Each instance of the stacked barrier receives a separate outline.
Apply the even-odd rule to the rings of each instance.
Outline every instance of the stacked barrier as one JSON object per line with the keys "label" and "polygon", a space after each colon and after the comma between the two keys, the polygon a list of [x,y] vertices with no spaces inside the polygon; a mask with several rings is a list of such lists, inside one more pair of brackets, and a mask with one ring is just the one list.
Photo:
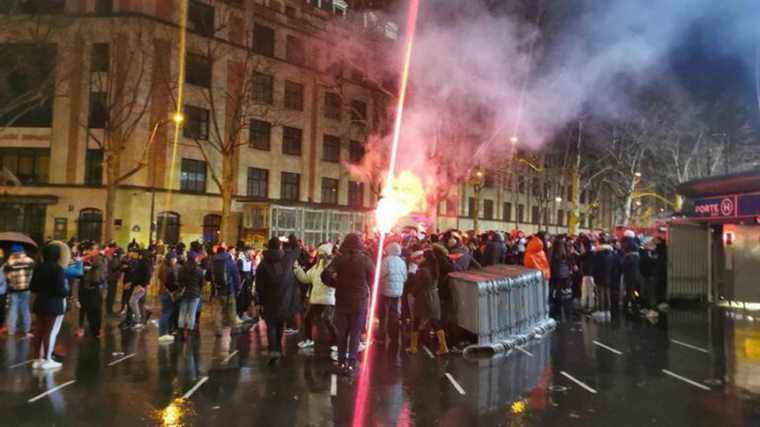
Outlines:
{"label": "stacked barrier", "polygon": [[514,346],[523,344],[532,338],[552,330],[557,324],[549,317],[548,304],[548,288],[540,271],[519,266],[507,265],[494,265],[480,270],[450,273],[450,285],[456,301],[456,324],[477,336],[477,343],[464,349],[465,355],[484,352],[491,355],[510,351]]}

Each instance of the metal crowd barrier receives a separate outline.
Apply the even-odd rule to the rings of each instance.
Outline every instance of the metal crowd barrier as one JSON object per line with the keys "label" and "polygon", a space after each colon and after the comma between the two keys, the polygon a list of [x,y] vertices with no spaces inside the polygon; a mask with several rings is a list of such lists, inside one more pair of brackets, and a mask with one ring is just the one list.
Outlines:
{"label": "metal crowd barrier", "polygon": [[549,317],[548,302],[548,286],[544,281],[542,273],[538,270],[512,265],[495,265],[482,269],[450,274],[450,285],[456,299],[456,321],[459,326],[477,336],[477,344],[465,348],[465,355],[484,352],[491,355],[509,351],[517,345],[521,345],[533,338],[544,334],[556,327],[556,322]]}

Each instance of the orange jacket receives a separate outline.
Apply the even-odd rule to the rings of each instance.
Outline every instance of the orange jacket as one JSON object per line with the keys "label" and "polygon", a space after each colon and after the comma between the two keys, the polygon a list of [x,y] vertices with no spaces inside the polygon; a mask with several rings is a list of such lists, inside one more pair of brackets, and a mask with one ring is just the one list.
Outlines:
{"label": "orange jacket", "polygon": [[540,270],[543,272],[545,280],[549,280],[551,275],[550,272],[550,267],[546,255],[542,241],[538,237],[534,237],[529,240],[524,257],[524,266]]}

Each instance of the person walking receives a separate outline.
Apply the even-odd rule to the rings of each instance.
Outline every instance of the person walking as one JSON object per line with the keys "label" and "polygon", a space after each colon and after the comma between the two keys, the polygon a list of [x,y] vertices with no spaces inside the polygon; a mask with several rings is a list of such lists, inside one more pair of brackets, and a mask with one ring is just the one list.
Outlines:
{"label": "person walking", "polygon": [[124,280],[124,287],[130,290],[129,301],[129,310],[128,314],[129,322],[133,329],[143,329],[149,313],[143,313],[144,309],[143,305],[144,300],[151,277],[151,272],[150,261],[146,250],[140,250],[133,252],[133,261],[130,265]]}
{"label": "person walking", "polygon": [[13,244],[11,247],[11,253],[4,267],[4,272],[6,276],[9,298],[9,306],[7,320],[7,332],[9,336],[15,336],[18,321],[20,316],[22,329],[24,338],[31,338],[31,314],[29,305],[30,293],[30,283],[35,263],[33,259],[26,254],[24,247],[20,244]]}
{"label": "person walking", "polygon": [[226,341],[230,336],[232,328],[237,326],[236,298],[241,286],[240,278],[236,263],[224,244],[219,244],[216,254],[213,258],[211,264],[211,275],[214,286],[216,303],[215,320],[216,334],[221,337]]}
{"label": "person walking", "polygon": [[356,233],[348,233],[340,247],[340,254],[333,261],[330,268],[324,270],[322,276],[322,282],[336,289],[335,322],[338,335],[337,341],[338,353],[338,371],[343,375],[351,375],[356,369],[358,365],[358,356],[361,333],[367,320],[367,313],[369,306],[370,289],[374,272],[374,266],[372,261],[366,253],[361,236]]}
{"label": "person walking", "polygon": [[160,293],[161,313],[159,319],[159,335],[158,342],[161,344],[167,344],[174,341],[174,337],[171,333],[172,327],[172,320],[177,310],[180,289],[178,277],[179,269],[177,256],[175,252],[171,251],[163,257],[162,266],[158,271],[160,287]]}
{"label": "person walking", "polygon": [[[317,248],[317,259],[315,264],[305,273],[299,262],[295,267],[296,278],[302,283],[310,285],[311,289],[309,296],[309,306],[304,323],[304,341],[299,343],[299,348],[304,348],[315,346],[317,357],[325,358],[329,356],[330,346],[336,341],[337,333],[334,323],[335,290],[323,283],[321,277],[322,273],[332,260],[332,244],[326,243]],[[312,339],[312,325],[316,326],[318,337],[316,344]]]}
{"label": "person walking", "polygon": [[282,249],[282,244],[278,237],[273,237],[268,241],[267,248],[263,253],[263,258],[256,271],[256,280],[255,287],[262,303],[263,315],[267,328],[268,348],[270,359],[270,366],[278,363],[282,356],[282,340],[284,324],[292,315],[293,283],[286,279],[289,268],[292,274],[293,266]]}
{"label": "person walking", "polygon": [[408,275],[406,263],[401,257],[401,247],[398,243],[394,242],[389,244],[386,250],[386,255],[381,262],[380,293],[380,298],[378,302],[378,314],[379,324],[377,342],[382,343],[389,339],[392,349],[399,344],[401,307],[401,298],[404,292],[404,285]]}
{"label": "person walking", "polygon": [[179,269],[178,278],[178,283],[181,293],[181,298],[179,302],[179,313],[178,326],[181,332],[181,339],[186,339],[192,334],[195,329],[196,321],[196,312],[200,301],[203,282],[203,272],[196,261],[196,257],[188,257],[184,265]]}

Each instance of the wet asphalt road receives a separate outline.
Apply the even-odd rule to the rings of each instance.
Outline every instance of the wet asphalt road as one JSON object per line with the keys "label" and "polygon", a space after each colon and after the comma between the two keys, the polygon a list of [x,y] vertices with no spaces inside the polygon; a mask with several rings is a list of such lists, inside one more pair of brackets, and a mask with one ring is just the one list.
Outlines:
{"label": "wet asphalt road", "polygon": [[107,320],[101,340],[72,337],[75,313],[70,313],[61,336],[69,349],[62,369],[46,374],[33,372],[29,364],[29,344],[26,340],[2,338],[0,352],[0,426],[132,426],[136,425],[315,426],[350,425],[387,426],[528,426],[537,425],[560,426],[760,426],[760,313],[756,321],[741,314],[714,309],[673,310],[653,325],[645,320],[619,318],[601,325],[586,319],[560,325],[556,331],[505,357],[468,361],[456,356],[434,358],[423,348],[416,356],[394,356],[376,349],[371,353],[372,367],[362,399],[363,423],[353,423],[361,380],[333,379],[329,364],[297,351],[295,335],[289,338],[285,360],[276,369],[267,365],[264,326],[234,337],[228,348],[214,336],[209,317],[204,313],[201,338],[194,343],[158,344],[155,324],[139,332],[120,332],[115,318]]}

